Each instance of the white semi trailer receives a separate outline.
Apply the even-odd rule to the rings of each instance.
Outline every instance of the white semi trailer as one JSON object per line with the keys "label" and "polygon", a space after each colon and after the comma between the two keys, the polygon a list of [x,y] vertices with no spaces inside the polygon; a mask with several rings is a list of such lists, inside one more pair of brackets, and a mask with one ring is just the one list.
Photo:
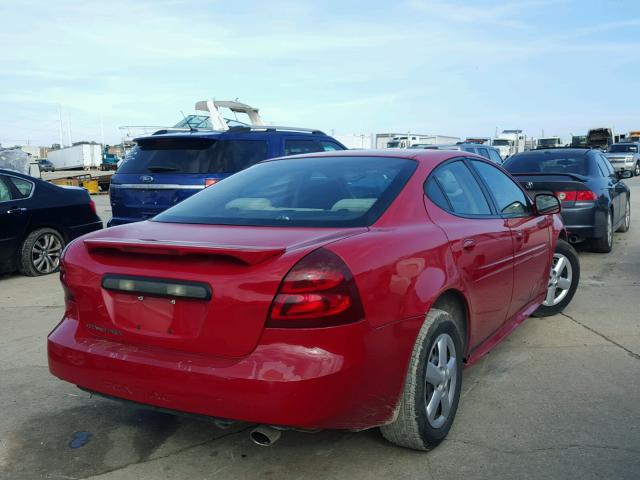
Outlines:
{"label": "white semi trailer", "polygon": [[48,151],[47,158],[54,166],[56,170],[74,170],[83,169],[87,170],[95,168],[99,168],[102,162],[102,145],[93,143],[80,143],[72,146],[56,150]]}
{"label": "white semi trailer", "polygon": [[505,159],[517,153],[525,151],[527,136],[521,132],[523,130],[503,130],[502,133],[493,140],[492,144],[498,151],[503,159]]}

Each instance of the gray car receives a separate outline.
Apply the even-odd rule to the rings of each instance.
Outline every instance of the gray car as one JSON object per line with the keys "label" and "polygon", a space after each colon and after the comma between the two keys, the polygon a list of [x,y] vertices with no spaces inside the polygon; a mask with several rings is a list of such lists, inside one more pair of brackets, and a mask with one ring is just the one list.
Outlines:
{"label": "gray car", "polygon": [[634,142],[625,142],[611,145],[605,155],[617,172],[631,171],[634,176],[640,176],[640,143]]}

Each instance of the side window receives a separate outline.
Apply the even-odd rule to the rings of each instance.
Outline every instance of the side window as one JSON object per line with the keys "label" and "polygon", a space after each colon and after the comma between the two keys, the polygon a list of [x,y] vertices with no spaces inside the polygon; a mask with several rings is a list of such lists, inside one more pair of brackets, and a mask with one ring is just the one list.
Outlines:
{"label": "side window", "polygon": [[442,190],[433,176],[427,181],[425,188],[425,193],[429,198],[432,201],[441,208],[445,210],[451,210],[451,207],[446,199]]}
{"label": "side window", "polygon": [[614,169],[607,158],[604,155],[600,154],[599,153],[599,157],[602,161],[603,162],[608,173],[608,175],[611,175],[615,173],[615,171]]}
{"label": "side window", "polygon": [[23,198],[29,197],[35,185],[31,182],[20,178],[14,177],[8,177],[9,181],[11,181],[19,193],[18,199]]}
{"label": "side window", "polygon": [[499,165],[503,164],[502,163],[502,160],[500,156],[496,151],[492,149],[488,149],[489,157],[490,160]]}
{"label": "side window", "polygon": [[1,176],[0,177],[0,202],[8,201],[11,200],[11,196],[10,191],[7,184],[5,182],[5,177]]}
{"label": "side window", "polygon": [[263,160],[267,157],[267,142],[260,140],[227,140],[224,152],[220,160],[224,165],[221,171],[228,172],[237,172]]}
{"label": "side window", "polygon": [[489,154],[486,148],[478,148],[478,154],[488,159],[490,158],[489,155]]}
{"label": "side window", "polygon": [[464,150],[470,153],[477,154],[478,152],[476,148],[474,147],[464,147]]}
{"label": "side window", "polygon": [[528,215],[529,209],[527,198],[524,192],[519,188],[517,184],[501,171],[488,163],[475,160],[471,160],[471,162],[485,182],[496,200],[497,206],[501,214],[512,216],[521,216]]}
{"label": "side window", "polygon": [[320,143],[324,151],[341,151],[345,149],[338,144],[334,142],[330,141],[321,141]]}
{"label": "side window", "polygon": [[[471,172],[467,167],[463,161],[454,161],[437,168],[433,174],[442,190],[453,212],[462,215],[489,215],[492,213],[488,203],[479,185]],[[435,203],[438,201],[430,196]]]}
{"label": "side window", "polygon": [[601,177],[605,177],[608,176],[608,171],[605,164],[602,161],[599,156],[596,156],[596,160],[597,170],[600,174]]}
{"label": "side window", "polygon": [[300,154],[318,152],[322,151],[321,148],[317,142],[313,140],[301,140],[287,139],[285,141],[284,156]]}

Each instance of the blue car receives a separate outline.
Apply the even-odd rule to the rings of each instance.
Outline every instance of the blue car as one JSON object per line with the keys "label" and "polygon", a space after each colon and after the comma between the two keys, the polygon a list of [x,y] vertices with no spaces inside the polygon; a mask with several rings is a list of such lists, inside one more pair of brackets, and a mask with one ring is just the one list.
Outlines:
{"label": "blue car", "polygon": [[276,157],[313,152],[340,150],[347,148],[339,142],[321,131],[280,127],[233,127],[226,131],[157,132],[153,135],[136,139],[137,145],[127,156],[111,179],[110,196],[113,217],[107,226],[114,226],[148,219],[203,189],[237,172],[263,160]]}

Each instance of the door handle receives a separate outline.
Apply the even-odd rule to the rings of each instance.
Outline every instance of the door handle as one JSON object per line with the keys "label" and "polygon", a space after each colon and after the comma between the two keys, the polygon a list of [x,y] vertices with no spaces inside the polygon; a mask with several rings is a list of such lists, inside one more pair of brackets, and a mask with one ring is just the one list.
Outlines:
{"label": "door handle", "polygon": [[22,208],[14,207],[6,211],[7,214],[19,215],[27,211],[27,208],[21,207]]}
{"label": "door handle", "polygon": [[521,241],[523,239],[523,235],[522,231],[514,231],[514,235],[516,239],[517,240]]}
{"label": "door handle", "polygon": [[471,250],[476,246],[476,242],[472,239],[465,239],[463,242],[463,249],[467,250]]}

